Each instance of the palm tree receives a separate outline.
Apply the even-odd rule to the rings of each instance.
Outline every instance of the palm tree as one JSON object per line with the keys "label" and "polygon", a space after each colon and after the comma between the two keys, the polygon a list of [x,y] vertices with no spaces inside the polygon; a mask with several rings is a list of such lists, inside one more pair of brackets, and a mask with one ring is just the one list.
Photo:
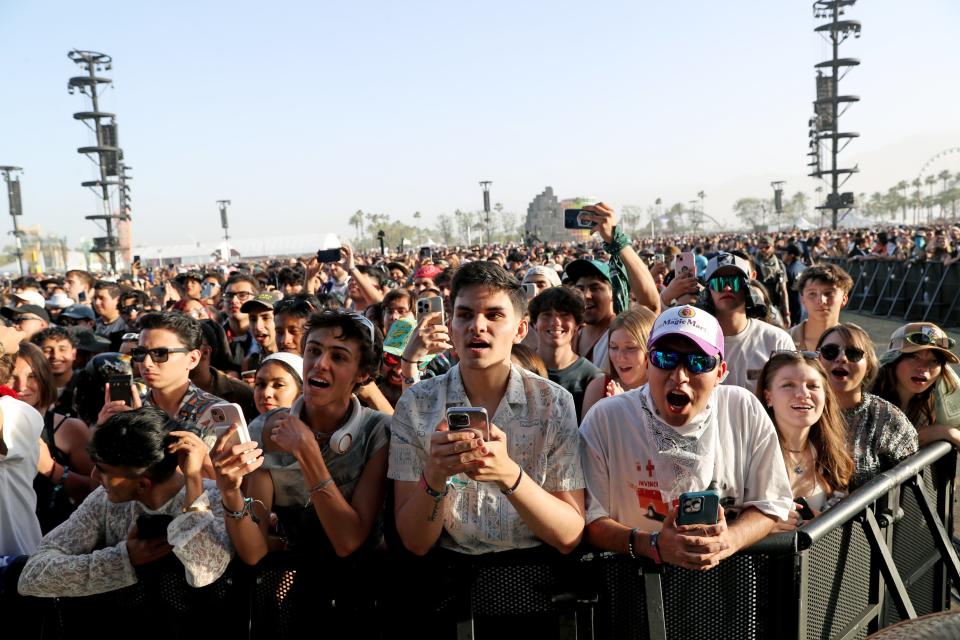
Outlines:
{"label": "palm tree", "polygon": [[932,222],[933,192],[933,188],[937,181],[937,176],[929,175],[924,180],[924,184],[929,185],[929,191],[927,200],[928,218],[928,222]]}
{"label": "palm tree", "polygon": [[359,208],[350,218],[349,223],[356,229],[356,243],[359,250],[362,245],[363,226],[364,214]]}
{"label": "palm tree", "polygon": [[946,202],[945,195],[948,189],[947,184],[952,175],[950,171],[945,169],[940,172],[937,176],[937,179],[941,180],[943,185],[941,192],[941,218],[946,218]]}
{"label": "palm tree", "polygon": [[902,180],[893,188],[900,192],[902,196],[901,205],[902,203],[903,220],[906,221],[907,213],[907,190],[910,185],[909,185],[907,181]]}

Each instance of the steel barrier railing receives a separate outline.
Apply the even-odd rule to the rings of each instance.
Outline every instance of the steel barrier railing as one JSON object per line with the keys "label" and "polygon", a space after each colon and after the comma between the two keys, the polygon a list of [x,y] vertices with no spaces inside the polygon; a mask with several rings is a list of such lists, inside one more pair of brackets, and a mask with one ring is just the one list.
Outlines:
{"label": "steel barrier railing", "polygon": [[697,572],[585,550],[564,557],[548,549],[508,552],[472,557],[441,551],[422,558],[399,552],[314,561],[283,552],[269,555],[255,568],[235,564],[214,586],[189,589],[175,557],[140,571],[138,584],[118,592],[85,598],[16,598],[16,620],[33,623],[15,637],[74,638],[94,633],[99,637],[212,638],[216,637],[285,638],[312,636],[364,638],[441,637],[506,639],[515,637],[696,639],[753,638],[858,638],[899,620],[949,609],[951,583],[960,592],[960,565],[951,542],[956,454],[946,442],[931,443],[893,469],[879,475],[825,513],[794,532],[772,535],[707,572]]}
{"label": "steel barrier railing", "polygon": [[895,261],[879,260],[858,260],[843,258],[828,258],[822,260],[834,263],[846,270],[855,283],[850,293],[847,308],[851,311],[907,321],[929,321],[944,327],[960,327],[960,262],[945,266],[940,262]]}

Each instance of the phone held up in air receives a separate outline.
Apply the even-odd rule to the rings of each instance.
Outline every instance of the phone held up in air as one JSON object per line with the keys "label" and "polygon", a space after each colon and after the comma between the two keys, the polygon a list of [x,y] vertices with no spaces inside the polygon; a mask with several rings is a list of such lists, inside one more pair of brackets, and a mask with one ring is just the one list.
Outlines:
{"label": "phone held up in air", "polygon": [[226,448],[239,444],[245,443],[251,440],[246,422],[240,406],[235,403],[219,403],[212,406],[210,410],[211,421],[211,426],[218,440],[222,434],[228,430],[231,425],[237,424],[238,428],[226,444]]}
{"label": "phone held up in air", "polygon": [[428,246],[420,247],[419,253],[419,257],[421,261],[429,259],[432,260],[433,258],[433,252],[432,248]]}
{"label": "phone held up in air", "polygon": [[115,374],[109,376],[108,381],[110,388],[110,397],[111,401],[122,401],[128,406],[132,406],[132,375],[128,374]]}
{"label": "phone held up in air", "polygon": [[709,488],[703,491],[693,492],[686,492],[680,495],[676,520],[676,525],[712,525],[717,524],[718,520],[720,501],[720,493],[712,482]]}
{"label": "phone held up in air", "polygon": [[674,267],[676,275],[683,275],[688,273],[696,275],[695,255],[691,252],[682,252],[676,257]]}
{"label": "phone held up in air", "polygon": [[589,211],[585,211],[582,209],[565,209],[564,214],[564,228],[569,229],[593,229],[597,223],[583,219],[583,215],[591,215]]}
{"label": "phone held up in air", "polygon": [[529,301],[537,295],[537,289],[535,284],[531,283],[524,283],[522,285],[525,297]]}
{"label": "phone held up in air", "polygon": [[471,430],[478,434],[485,441],[489,441],[489,423],[487,411],[481,407],[451,407],[446,410],[447,425],[450,431]]}
{"label": "phone held up in air", "polygon": [[425,314],[439,311],[441,315],[437,324],[443,324],[446,322],[442,296],[430,296],[417,300],[416,305],[416,312],[418,323]]}
{"label": "phone held up in air", "polygon": [[330,263],[339,262],[341,259],[341,248],[334,248],[332,249],[322,249],[317,251],[317,260],[321,263]]}

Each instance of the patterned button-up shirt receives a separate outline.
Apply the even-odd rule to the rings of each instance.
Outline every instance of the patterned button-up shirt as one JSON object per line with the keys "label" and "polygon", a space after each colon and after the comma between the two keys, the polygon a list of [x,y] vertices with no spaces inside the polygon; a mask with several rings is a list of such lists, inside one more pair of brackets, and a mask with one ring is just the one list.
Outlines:
{"label": "patterned button-up shirt", "polygon": [[[206,431],[211,422],[210,409],[213,405],[226,401],[201,389],[191,381],[182,399],[175,419],[183,423],[197,425],[204,433],[205,442],[209,436]],[[143,400],[144,405],[150,404],[156,406],[152,398],[152,391],[148,390]],[[212,446],[212,441],[207,443]]]}
{"label": "patterned button-up shirt", "polygon": [[[549,492],[573,491],[585,488],[585,483],[580,459],[578,429],[572,396],[560,386],[513,365],[505,394],[490,421],[506,433],[509,457],[519,464],[528,477]],[[444,501],[444,529],[439,541],[440,547],[472,554],[532,547],[541,544],[506,497],[491,483],[479,483],[461,475]],[[426,463],[431,435],[444,417],[447,407],[470,406],[457,364],[446,374],[420,382],[407,390],[397,404],[391,425],[391,438],[388,477],[395,480],[417,482]]]}

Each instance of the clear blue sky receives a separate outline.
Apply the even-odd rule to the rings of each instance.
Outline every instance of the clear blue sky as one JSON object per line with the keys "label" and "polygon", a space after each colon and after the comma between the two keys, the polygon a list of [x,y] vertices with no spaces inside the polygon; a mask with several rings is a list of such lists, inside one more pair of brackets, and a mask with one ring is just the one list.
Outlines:
{"label": "clear blue sky", "polygon": [[[121,144],[133,169],[134,244],[216,239],[220,235],[215,199],[232,198],[231,223],[236,237],[286,234],[301,228],[350,234],[345,220],[358,208],[412,221],[416,209],[430,222],[440,213],[480,208],[479,179],[493,179],[493,199],[522,216],[534,195],[551,184],[560,196],[591,195],[619,205],[692,200],[699,189],[707,190],[707,212],[722,218],[736,195],[768,195],[770,178],[787,178],[787,191],[812,190],[813,182],[804,178],[807,128],[814,91],[813,63],[827,58],[808,1],[698,2],[243,2],[41,2],[1,0],[0,29],[5,94],[0,101],[0,163],[23,166],[24,221],[77,239],[99,234],[82,216],[93,212],[97,200],[78,184],[92,175],[89,163],[74,150],[90,140],[85,128],[70,115],[84,107],[80,97],[67,95],[66,82],[78,69],[65,55],[73,47],[112,54],[114,87],[105,95],[103,109],[117,113]],[[853,191],[885,190],[891,179],[910,178],[933,151],[960,144],[957,28],[960,6],[955,0],[860,0],[848,17],[863,20],[863,35],[842,50],[864,61],[840,88],[863,97],[842,123],[862,133],[847,157],[864,157]]]}

